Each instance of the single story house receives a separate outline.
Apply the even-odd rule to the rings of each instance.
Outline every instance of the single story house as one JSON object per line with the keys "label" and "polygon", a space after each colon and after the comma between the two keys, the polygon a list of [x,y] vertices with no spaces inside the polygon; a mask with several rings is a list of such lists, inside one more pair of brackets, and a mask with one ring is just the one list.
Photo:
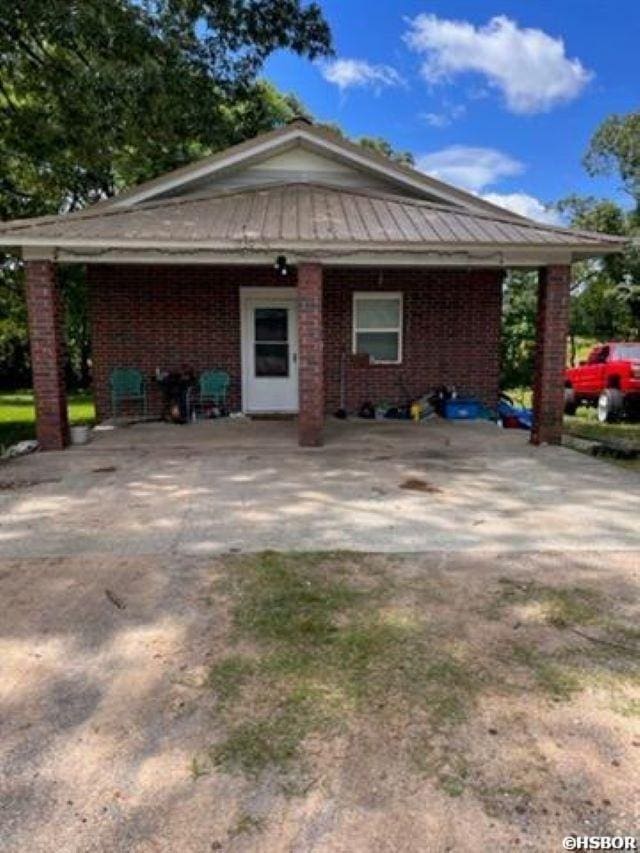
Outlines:
{"label": "single story house", "polygon": [[342,386],[351,411],[365,400],[398,400],[446,383],[495,405],[498,396],[502,281],[507,268],[536,268],[539,278],[533,442],[558,442],[561,432],[571,262],[620,250],[620,239],[534,222],[349,142],[300,118],[288,125],[152,180],[78,213],[4,223],[0,228],[0,245],[20,250],[25,263],[38,437],[43,449],[62,449],[69,441],[63,373],[64,333],[56,275],[57,264],[85,264],[90,287],[95,396],[99,418],[109,417],[108,379],[114,367],[135,367],[149,379],[151,412],[160,407],[160,393],[152,379],[156,370],[188,364],[196,371],[220,367],[232,376],[231,406],[249,413],[297,413],[300,445],[320,445],[325,416],[339,406]]}

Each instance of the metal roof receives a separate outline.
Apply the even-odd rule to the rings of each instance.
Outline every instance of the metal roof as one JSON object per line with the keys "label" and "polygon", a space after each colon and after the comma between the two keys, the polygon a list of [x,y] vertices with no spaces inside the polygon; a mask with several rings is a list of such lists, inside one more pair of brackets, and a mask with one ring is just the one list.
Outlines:
{"label": "metal roof", "polygon": [[479,247],[506,248],[566,248],[587,255],[619,250],[625,241],[612,236],[565,229],[532,221],[468,211],[458,208],[378,192],[305,183],[257,187],[143,203],[127,208],[99,207],[68,215],[10,222],[0,226],[0,245],[25,246],[81,246],[209,248],[222,251],[319,249],[385,251],[422,251]]}

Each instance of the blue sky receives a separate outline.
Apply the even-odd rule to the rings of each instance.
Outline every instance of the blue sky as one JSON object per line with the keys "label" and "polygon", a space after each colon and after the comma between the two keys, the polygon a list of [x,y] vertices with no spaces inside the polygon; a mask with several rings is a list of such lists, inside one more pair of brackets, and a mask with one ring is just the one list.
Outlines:
{"label": "blue sky", "polygon": [[640,6],[636,0],[509,0],[499,3],[476,0],[404,0],[320,0],[334,36],[336,60],[316,65],[281,51],[268,61],[265,76],[283,90],[295,92],[319,119],[338,122],[350,136],[383,135],[397,148],[411,151],[423,169],[530,215],[546,216],[538,205],[575,193],[615,197],[627,203],[615,180],[588,178],[580,162],[592,133],[605,116],[639,107],[638,41]]}

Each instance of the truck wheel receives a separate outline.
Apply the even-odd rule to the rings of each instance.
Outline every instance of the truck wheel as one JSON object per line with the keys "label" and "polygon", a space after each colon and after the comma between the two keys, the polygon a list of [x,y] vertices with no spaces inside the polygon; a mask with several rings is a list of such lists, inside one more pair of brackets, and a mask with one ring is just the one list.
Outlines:
{"label": "truck wheel", "polygon": [[597,411],[598,421],[601,423],[612,423],[619,419],[623,411],[623,395],[619,389],[611,388],[607,388],[601,394],[598,400]]}
{"label": "truck wheel", "polygon": [[574,389],[570,387],[566,387],[564,390],[564,413],[567,415],[575,415],[578,405],[575,395]]}

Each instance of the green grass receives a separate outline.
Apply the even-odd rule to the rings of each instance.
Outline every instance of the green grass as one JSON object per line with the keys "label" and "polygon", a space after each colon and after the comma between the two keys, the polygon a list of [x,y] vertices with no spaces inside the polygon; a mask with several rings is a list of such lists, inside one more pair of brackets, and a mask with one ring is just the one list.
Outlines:
{"label": "green grass", "polygon": [[225,703],[238,695],[243,685],[255,671],[255,661],[238,655],[232,655],[213,665],[210,670],[207,679],[207,686],[214,690],[220,704]]}
{"label": "green grass", "polygon": [[[32,391],[20,391],[9,393],[0,393],[0,451],[9,446],[23,440],[35,438],[35,411]],[[76,392],[69,395],[69,418],[71,424],[93,423],[95,419],[95,413],[92,396],[85,392]]]}
{"label": "green grass", "polygon": [[544,585],[532,581],[524,582],[515,582],[508,578],[500,578],[500,591],[497,597],[498,612],[505,606],[528,604],[537,605],[545,622],[556,627],[581,626],[593,623],[602,615],[604,605],[600,597],[591,589],[579,587],[564,587]]}
{"label": "green grass", "polygon": [[441,642],[433,642],[420,612],[406,614],[388,610],[392,587],[387,577],[373,575],[375,583],[363,590],[345,580],[350,558],[343,555],[284,555],[268,553],[239,559],[230,584],[236,640],[255,645],[256,651],[252,656],[229,654],[212,665],[207,684],[215,691],[225,734],[207,751],[212,764],[253,777],[270,768],[286,772],[294,765],[304,765],[302,744],[309,735],[341,730],[347,719],[367,713],[380,727],[380,737],[396,714],[410,713],[410,708],[421,707],[434,731],[445,731],[463,721],[478,689],[478,674]]}
{"label": "green grass", "polygon": [[[530,581],[514,581],[508,578],[500,578],[490,618],[501,619],[508,612],[516,608],[520,619],[544,624],[558,631],[556,638],[581,637],[581,644],[574,645],[563,643],[550,650],[522,641],[513,643],[508,653],[511,661],[528,672],[539,690],[556,701],[567,701],[587,687],[604,688],[614,693],[624,683],[640,684],[640,673],[638,666],[640,651],[640,630],[621,621],[604,595],[591,588],[574,586],[552,586]],[[637,700],[620,700],[616,698],[614,711],[632,717]]]}
{"label": "green grass", "polygon": [[[575,437],[593,441],[624,440],[625,444],[631,444],[634,450],[640,450],[640,423],[623,422],[612,424],[602,424],[597,421],[595,408],[580,407],[577,412],[575,417],[564,416],[564,433]],[[604,462],[617,465],[635,471],[640,471],[640,455],[636,455],[635,458],[618,458],[614,455],[607,454],[600,457]]]}
{"label": "green grass", "polygon": [[[640,449],[640,423],[634,423],[626,421],[613,424],[600,424],[597,420],[597,413],[594,407],[581,406],[577,411],[575,416],[564,416],[564,432],[569,435],[589,440],[622,439],[626,442],[630,441]],[[520,387],[511,389],[506,392],[516,403],[528,407],[532,407],[532,392],[530,388]],[[604,461],[635,470],[640,470],[640,456],[633,459],[619,459],[609,456],[602,456]],[[586,352],[590,349],[591,342],[585,345]],[[584,357],[581,350],[580,357]]]}
{"label": "green grass", "polygon": [[549,655],[544,654],[532,647],[522,643],[515,643],[512,648],[512,660],[518,665],[526,667],[533,676],[539,689],[548,694],[555,700],[567,700],[583,689],[584,684],[578,673],[569,667],[551,659]]}
{"label": "green grass", "polygon": [[[224,558],[224,573],[213,583],[208,606],[230,608],[231,624],[223,648],[217,652],[203,686],[213,731],[189,769],[194,780],[208,773],[225,772],[277,784],[285,795],[302,795],[313,785],[334,744],[346,738],[353,747],[351,761],[391,761],[393,771],[428,778],[448,796],[475,795],[489,814],[527,806],[531,794],[515,780],[513,788],[487,781],[468,741],[469,733],[478,738],[477,709],[504,703],[510,716],[515,703],[546,705],[595,701],[613,710],[621,721],[637,718],[640,683],[640,631],[606,590],[580,584],[548,584],[529,579],[500,578],[478,598],[444,583],[444,595],[434,595],[430,582],[394,568],[412,563],[410,558],[347,554],[265,553]],[[384,753],[394,732],[393,756],[370,756],[370,743]],[[247,831],[259,830],[248,820]]]}
{"label": "green grass", "polygon": [[582,438],[594,440],[612,438],[624,439],[637,443],[640,449],[640,423],[623,422],[614,424],[602,424],[598,422],[595,409],[581,408],[575,417],[566,416],[564,421],[565,431]]}

